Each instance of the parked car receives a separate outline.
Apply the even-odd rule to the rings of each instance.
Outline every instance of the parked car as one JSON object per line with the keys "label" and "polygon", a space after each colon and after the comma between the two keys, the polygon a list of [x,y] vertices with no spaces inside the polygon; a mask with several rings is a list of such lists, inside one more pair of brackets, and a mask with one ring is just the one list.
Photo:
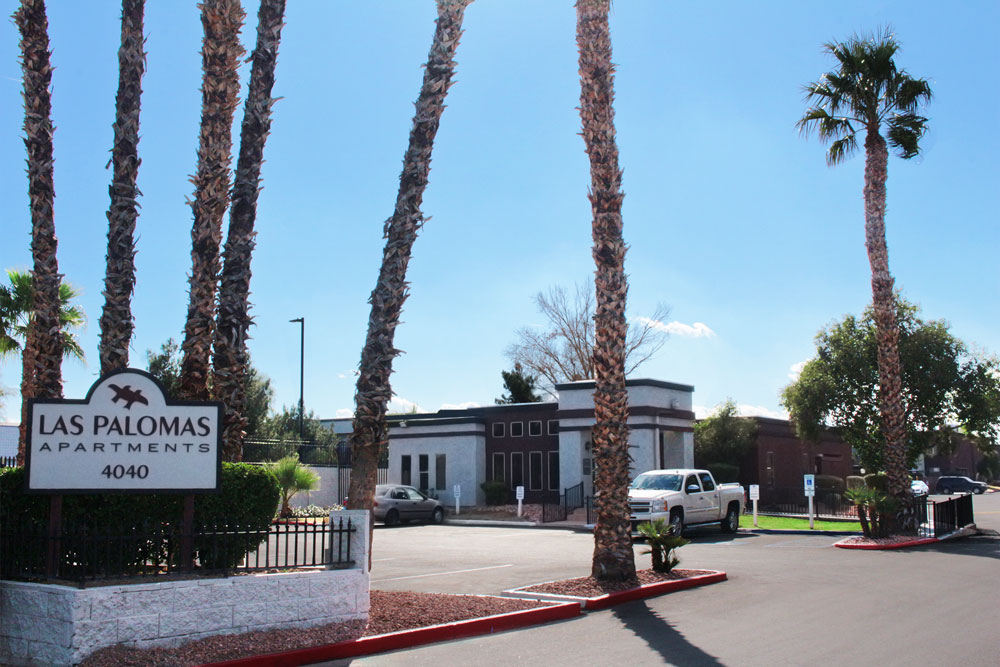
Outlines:
{"label": "parked car", "polygon": [[921,496],[925,496],[929,494],[929,487],[924,481],[920,480],[911,480],[911,492],[913,496],[917,497]]}
{"label": "parked car", "polygon": [[437,500],[429,497],[412,486],[399,485],[377,485],[375,495],[373,511],[375,521],[380,521],[389,527],[414,520],[428,520],[434,523],[442,523],[444,519],[444,510],[441,503]]}
{"label": "parked car", "polygon": [[973,480],[965,476],[942,476],[937,480],[936,487],[936,493],[949,494],[956,492],[969,492],[977,494],[982,494],[986,491],[988,487],[985,483]]}
{"label": "parked car", "polygon": [[637,476],[630,486],[628,496],[631,513],[632,530],[635,531],[639,523],[663,519],[667,521],[674,535],[681,535],[685,526],[714,523],[718,523],[724,532],[737,532],[745,498],[744,488],[738,484],[717,484],[709,471],[689,469],[650,470]]}

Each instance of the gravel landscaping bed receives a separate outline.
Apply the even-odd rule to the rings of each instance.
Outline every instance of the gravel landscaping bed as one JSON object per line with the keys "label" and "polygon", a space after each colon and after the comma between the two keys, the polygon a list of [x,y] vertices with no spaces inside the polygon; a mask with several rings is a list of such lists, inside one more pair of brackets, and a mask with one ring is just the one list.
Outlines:
{"label": "gravel landscaping bed", "polygon": [[839,541],[840,544],[878,546],[886,547],[913,542],[922,539],[914,536],[908,536],[896,535],[883,538],[870,538],[862,536],[857,536],[849,537]]}
{"label": "gravel landscaping bed", "polygon": [[108,647],[95,652],[82,663],[80,667],[187,667],[201,664],[323,645],[370,636],[546,606],[536,601],[504,598],[405,592],[392,592],[371,590],[371,614],[366,628],[364,621],[330,624],[313,628],[263,631],[240,634],[221,635],[200,640],[175,648],[138,649],[121,646]]}
{"label": "gravel landscaping bed", "polygon": [[555,594],[589,598],[602,596],[609,593],[623,591],[635,588],[641,585],[686,579],[691,577],[713,573],[713,571],[677,568],[668,573],[660,573],[649,569],[637,571],[637,580],[615,582],[599,581],[590,576],[573,579],[544,583],[520,589],[519,591]]}

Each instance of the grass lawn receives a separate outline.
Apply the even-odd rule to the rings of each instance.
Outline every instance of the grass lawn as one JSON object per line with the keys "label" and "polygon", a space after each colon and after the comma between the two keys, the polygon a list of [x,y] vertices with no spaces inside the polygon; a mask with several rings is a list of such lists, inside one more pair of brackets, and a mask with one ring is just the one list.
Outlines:
{"label": "grass lawn", "polygon": [[[809,525],[808,519],[804,519],[789,517],[779,517],[758,515],[758,528],[765,529],[782,529],[809,530]],[[859,522],[846,522],[822,520],[816,519],[813,524],[815,530],[855,531],[861,533],[861,527]],[[743,515],[740,519],[740,529],[753,530],[753,515]]]}

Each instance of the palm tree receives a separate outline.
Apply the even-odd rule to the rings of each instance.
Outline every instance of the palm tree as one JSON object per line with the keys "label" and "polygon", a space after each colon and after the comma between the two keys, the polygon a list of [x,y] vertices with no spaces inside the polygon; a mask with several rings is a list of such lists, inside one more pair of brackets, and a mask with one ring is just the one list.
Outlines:
{"label": "palm tree", "polygon": [[366,340],[361,356],[355,397],[356,407],[351,438],[353,466],[347,504],[350,509],[372,510],[379,455],[387,445],[386,406],[392,394],[389,381],[393,358],[401,352],[393,347],[394,333],[407,295],[406,270],[417,233],[424,220],[420,207],[428,179],[433,143],[444,108],[444,103],[455,69],[454,57],[462,31],[463,13],[472,0],[437,0],[438,17],[412,125],[394,212],[384,225],[385,246],[378,280],[369,300],[371,308]]}
{"label": "palm tree", "polygon": [[281,502],[280,517],[291,517],[290,499],[299,492],[316,490],[320,484],[320,476],[308,467],[301,464],[297,454],[293,454],[268,465],[268,467],[279,484]]}
{"label": "palm tree", "polygon": [[815,132],[822,141],[831,141],[826,162],[832,166],[842,163],[858,149],[858,132],[865,131],[865,174],[864,195],[866,247],[870,264],[874,314],[878,343],[879,396],[889,493],[902,503],[899,528],[905,531],[916,528],[908,518],[912,513],[912,501],[906,464],[905,407],[901,387],[901,371],[898,348],[899,334],[893,287],[894,282],[889,270],[885,225],[888,143],[902,159],[910,159],[920,154],[919,141],[927,130],[927,119],[918,113],[933,95],[926,79],[916,79],[895,65],[894,57],[900,46],[887,30],[873,35],[855,36],[844,42],[830,42],[823,49],[835,58],[839,67],[804,88],[811,105],[797,124],[802,133]]}
{"label": "palm tree", "polygon": [[229,202],[231,151],[232,146],[231,131],[239,90],[238,66],[244,51],[239,39],[244,13],[238,0],[204,0],[201,6],[204,34],[202,52],[203,64],[202,111],[197,171],[192,180],[195,186],[195,194],[192,206],[194,221],[192,231],[192,273],[190,279],[190,297],[182,349],[181,396],[189,400],[205,400],[209,399],[208,376],[215,321],[215,303],[219,273],[219,253],[222,220]]}
{"label": "palm tree", "polygon": [[53,137],[54,128],[51,119],[51,69],[45,5],[43,0],[23,0],[13,17],[21,33],[20,43],[25,113],[24,125],[29,184],[29,198],[32,224],[33,290],[32,304],[33,312],[26,335],[23,357],[24,371],[22,378],[22,413],[19,448],[19,460],[22,456],[25,443],[28,399],[34,397],[57,398],[62,396],[61,364],[63,353],[59,322],[59,299],[60,279],[57,257],[57,241],[54,228]]}
{"label": "palm tree", "polygon": [[[10,285],[0,285],[0,357],[22,353],[22,373],[21,390],[22,396],[31,391],[30,384],[32,360],[27,343],[34,314],[34,299],[35,295],[32,274],[9,269],[7,273]],[[59,287],[59,317],[63,355],[83,360],[85,356],[79,340],[72,330],[80,327],[87,321],[83,309],[72,303],[80,294],[71,284],[63,282]],[[24,435],[26,415],[22,414],[22,431],[18,454],[18,463],[23,465],[24,445]]]}
{"label": "palm tree", "polygon": [[628,330],[625,314],[627,287],[624,265],[626,247],[622,234],[621,208],[623,197],[614,122],[614,70],[608,17],[611,0],[577,0],[577,38],[581,87],[580,108],[582,132],[590,162],[591,183],[589,197],[592,207],[596,298],[594,364],[595,376],[593,444],[596,521],[592,576],[604,580],[634,580],[636,576],[628,500],[629,470],[628,437],[628,398],[625,383],[626,342]]}
{"label": "palm tree", "polygon": [[247,401],[246,390],[249,358],[246,343],[251,319],[249,315],[249,290],[252,254],[254,247],[256,209],[264,147],[271,125],[272,91],[286,0],[262,0],[258,14],[257,43],[253,55],[249,90],[241,129],[240,148],[233,188],[229,228],[225,247],[220,289],[213,363],[213,386],[215,396],[225,403],[223,450],[225,460],[238,461],[242,459],[242,445],[247,423],[246,411]]}
{"label": "palm tree", "polygon": [[101,335],[99,349],[102,375],[129,365],[128,349],[134,329],[131,302],[135,284],[135,246],[134,235],[138,206],[136,199],[139,193],[136,183],[140,161],[138,154],[141,84],[145,66],[144,40],[143,36],[144,0],[122,0],[121,45],[118,53],[119,75],[112,155],[113,175],[109,190],[111,201],[107,216],[109,223],[106,277],[105,282],[105,302],[100,322]]}

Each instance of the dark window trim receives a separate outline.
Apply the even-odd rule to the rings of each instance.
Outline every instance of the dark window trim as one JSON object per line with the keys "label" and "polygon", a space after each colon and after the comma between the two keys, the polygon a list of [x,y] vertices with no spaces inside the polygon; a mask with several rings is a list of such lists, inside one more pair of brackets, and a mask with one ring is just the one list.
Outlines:
{"label": "dark window trim", "polygon": [[504,422],[494,422],[492,426],[492,437],[497,438],[501,438],[505,437],[505,433],[506,431]]}
{"label": "dark window trim", "polygon": [[[541,420],[530,420],[528,423],[528,433],[529,437],[537,437],[543,435],[542,422]],[[534,425],[537,425],[537,433],[532,433]]]}
{"label": "dark window trim", "polygon": [[547,425],[547,435],[558,435],[559,431],[559,420],[548,420]]}
{"label": "dark window trim", "polygon": [[[548,486],[548,490],[553,491],[559,491],[559,467],[558,463],[559,459],[559,450],[550,450],[548,453],[547,462],[549,467],[547,476]],[[556,483],[553,487],[553,471],[555,471],[556,477]],[[554,458],[557,465],[553,465],[553,458]]]}
{"label": "dark window trim", "polygon": [[[544,459],[543,452],[539,450],[529,451],[529,462],[528,466],[529,470],[528,480],[529,484],[529,490],[534,491],[542,491],[544,487]],[[534,477],[533,473],[534,467],[532,463],[535,454],[537,454],[539,463],[538,478],[538,486],[534,486]]]}
{"label": "dark window trim", "polygon": [[[510,422],[510,438],[520,437],[524,436],[524,421],[517,421],[515,422]],[[521,432],[518,434],[514,434],[514,429],[515,425],[519,426]]]}

